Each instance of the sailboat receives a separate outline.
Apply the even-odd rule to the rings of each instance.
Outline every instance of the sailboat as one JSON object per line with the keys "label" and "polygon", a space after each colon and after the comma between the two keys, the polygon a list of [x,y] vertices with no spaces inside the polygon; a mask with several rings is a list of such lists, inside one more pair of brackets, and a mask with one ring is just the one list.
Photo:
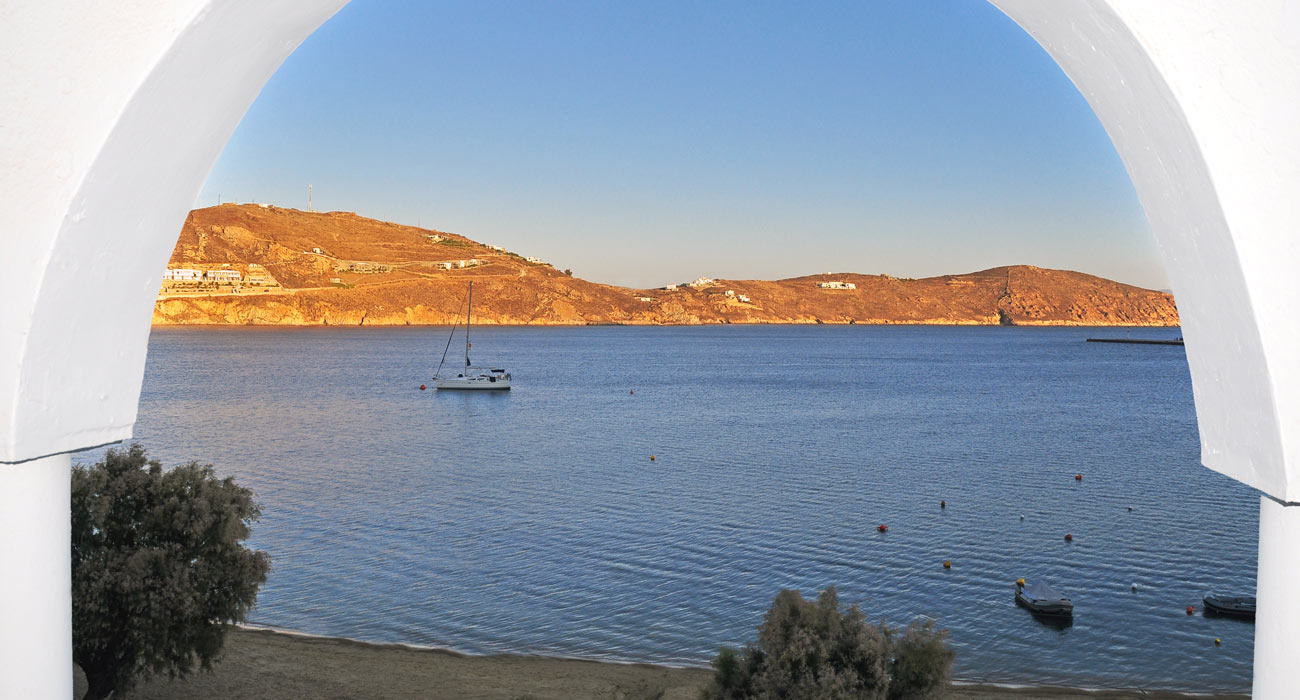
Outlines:
{"label": "sailboat", "polygon": [[472,317],[472,301],[473,284],[471,280],[469,287],[466,318],[465,341],[465,367],[453,376],[442,376],[442,367],[457,327],[453,327],[434,379],[435,388],[439,390],[510,390],[511,375],[502,368],[475,367],[470,360],[470,332]]}

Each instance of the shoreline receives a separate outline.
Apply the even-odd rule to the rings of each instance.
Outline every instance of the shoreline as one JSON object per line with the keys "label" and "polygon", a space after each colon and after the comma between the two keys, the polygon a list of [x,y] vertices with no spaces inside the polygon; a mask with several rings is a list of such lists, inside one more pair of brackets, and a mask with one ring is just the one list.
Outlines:
{"label": "shoreline", "polygon": [[[548,322],[520,323],[476,322],[476,326],[498,328],[558,328],[635,327],[690,328],[728,326],[756,327],[761,326],[782,326],[799,327],[823,325],[828,326],[851,326],[884,327],[894,326],[952,328],[1072,328],[1085,329],[1179,329],[1182,325],[1136,324],[1115,324],[1105,325],[1044,322],[1005,324],[957,321],[947,322],[929,320],[925,321],[795,321],[743,321],[707,323],[592,322],[572,323]],[[225,328],[294,329],[341,328],[450,328],[454,324],[394,323],[371,322],[363,324],[301,323],[152,323],[150,328]]]}
{"label": "shoreline", "polygon": [[[639,662],[605,661],[524,654],[471,655],[451,649],[399,643],[377,643],[254,626],[240,626],[230,630],[221,658],[214,664],[212,674],[201,673],[184,680],[169,681],[165,676],[141,683],[129,696],[135,700],[252,698],[275,697],[287,700],[315,698],[481,698],[485,700],[543,700],[617,698],[628,700],[694,700],[713,674],[709,668],[672,666]],[[1163,700],[1244,700],[1248,694],[1135,689],[1096,689],[955,681],[949,696],[952,700],[1057,700],[1067,698],[1088,698],[1094,700],[1124,700],[1140,698]],[[75,675],[77,698],[84,692],[84,678],[79,671]]]}

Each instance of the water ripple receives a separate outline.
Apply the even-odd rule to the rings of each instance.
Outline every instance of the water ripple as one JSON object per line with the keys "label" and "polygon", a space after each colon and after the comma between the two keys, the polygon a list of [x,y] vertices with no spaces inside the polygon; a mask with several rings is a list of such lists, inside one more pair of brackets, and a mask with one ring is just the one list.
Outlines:
{"label": "water ripple", "polygon": [[[1184,612],[1208,590],[1253,592],[1258,498],[1249,490],[1200,466],[1186,359],[1178,348],[1086,344],[1086,329],[726,328],[483,329],[476,344],[486,356],[511,368],[518,388],[505,397],[419,392],[439,330],[155,329],[136,434],[163,462],[208,461],[256,490],[265,513],[253,537],[275,560],[253,621],[309,633],[450,647],[474,653],[519,652],[701,666],[722,645],[749,640],[777,589],[840,586],[842,600],[859,603],[870,618],[900,625],[924,615],[951,629],[959,676],[971,680],[1239,691],[1249,687],[1253,626]],[[1013,580],[1046,579],[1075,599],[1078,618],[1066,629],[1041,624],[1013,603]]]}

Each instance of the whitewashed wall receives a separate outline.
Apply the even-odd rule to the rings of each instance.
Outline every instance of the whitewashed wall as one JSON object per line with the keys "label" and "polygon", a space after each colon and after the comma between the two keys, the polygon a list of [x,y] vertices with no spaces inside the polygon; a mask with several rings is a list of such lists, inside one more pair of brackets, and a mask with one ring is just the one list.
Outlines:
{"label": "whitewashed wall", "polygon": [[[39,482],[32,469],[67,470],[67,459],[46,456],[129,438],[136,415],[154,295],[185,214],[238,121],[285,56],[347,0],[140,0],[98,3],[69,0],[0,0],[0,277],[0,508],[49,525],[20,528],[7,521],[0,542],[3,570],[67,565],[66,499],[28,499],[21,484]],[[1090,102],[1126,164],[1155,232],[1182,313],[1205,464],[1287,502],[1300,501],[1300,333],[1293,315],[1297,305],[1297,215],[1300,211],[1300,4],[1292,0],[991,0],[1039,41]],[[63,680],[42,685],[42,678],[66,675],[65,655],[32,646],[22,630],[0,629],[0,696],[51,697],[65,696]],[[1285,671],[1299,649],[1292,615],[1257,642],[1256,697],[1285,697]],[[67,630],[68,593],[56,586],[40,599],[0,578],[0,608],[22,605],[24,617]],[[1289,507],[1275,513],[1266,506],[1269,540],[1261,550],[1261,582],[1290,580],[1284,570],[1263,571],[1293,550],[1300,522]],[[45,644],[71,644],[62,630]],[[49,560],[27,561],[32,552],[47,552]],[[40,458],[41,464],[5,465]]]}
{"label": "whitewashed wall", "polygon": [[181,224],[224,144],[267,80],[295,47],[346,0],[136,0],[132,2],[84,2],[49,0],[7,0],[0,5],[0,200],[0,300],[0,462],[14,462],[129,438],[135,420],[153,300]]}

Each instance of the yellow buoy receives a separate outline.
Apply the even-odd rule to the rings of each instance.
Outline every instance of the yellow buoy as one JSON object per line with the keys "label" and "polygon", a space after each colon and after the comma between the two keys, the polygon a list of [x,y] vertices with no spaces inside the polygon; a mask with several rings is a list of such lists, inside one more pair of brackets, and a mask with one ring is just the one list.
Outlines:
{"label": "yellow buoy", "polygon": [[1023,577],[1016,580],[1016,585],[1019,587],[1024,587],[1026,584],[1025,580]]}
{"label": "yellow buoy", "polygon": [[1220,646],[1221,644],[1221,639],[1219,638],[1215,638],[1214,642],[1216,646]]}
{"label": "yellow buoy", "polygon": [[951,567],[951,561],[945,560],[943,563],[943,568],[948,569],[952,568]]}

